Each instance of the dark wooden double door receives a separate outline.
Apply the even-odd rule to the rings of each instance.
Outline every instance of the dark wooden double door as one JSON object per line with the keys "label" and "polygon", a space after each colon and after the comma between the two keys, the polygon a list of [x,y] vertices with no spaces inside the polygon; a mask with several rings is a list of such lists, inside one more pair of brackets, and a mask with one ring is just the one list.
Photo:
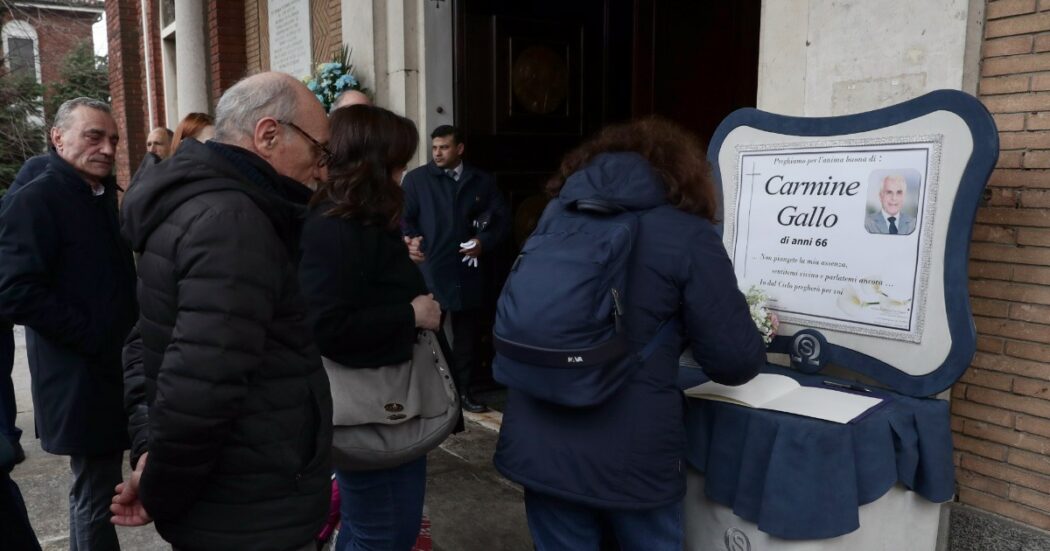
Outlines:
{"label": "dark wooden double door", "polygon": [[455,0],[455,120],[467,137],[467,160],[492,173],[512,208],[512,238],[489,266],[491,287],[488,291],[493,303],[519,246],[531,232],[545,204],[544,185],[566,153],[607,124],[650,114],[660,114],[694,131],[705,143],[723,117],[737,108],[754,105],[757,87],[759,0],[531,0]]}

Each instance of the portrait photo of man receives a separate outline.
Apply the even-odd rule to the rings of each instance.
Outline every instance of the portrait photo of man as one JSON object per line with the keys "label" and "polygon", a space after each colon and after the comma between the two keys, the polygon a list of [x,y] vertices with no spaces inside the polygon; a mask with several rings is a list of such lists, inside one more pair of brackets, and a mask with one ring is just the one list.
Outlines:
{"label": "portrait photo of man", "polygon": [[[868,213],[865,218],[865,229],[871,234],[900,235],[908,235],[914,232],[916,227],[918,177],[916,173],[914,183],[911,187],[904,172],[890,172],[880,171],[873,174],[869,186],[877,186],[877,203],[873,204],[869,197]],[[915,188],[914,192],[908,188]]]}

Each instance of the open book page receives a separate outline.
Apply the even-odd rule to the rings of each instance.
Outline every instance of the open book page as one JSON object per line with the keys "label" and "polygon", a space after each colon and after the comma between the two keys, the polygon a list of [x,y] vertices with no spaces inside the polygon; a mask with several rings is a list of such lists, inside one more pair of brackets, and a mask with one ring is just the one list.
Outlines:
{"label": "open book page", "polygon": [[710,381],[684,391],[687,396],[714,400],[761,408],[765,403],[800,387],[799,383],[790,377],[774,374],[762,373],[743,385],[735,386],[728,386]]}
{"label": "open book page", "polygon": [[882,401],[881,399],[832,389],[802,386],[793,378],[782,375],[763,373],[743,385],[737,386],[727,386],[712,382],[708,382],[685,390],[685,394],[690,397],[727,402],[750,407],[778,411],[845,424],[856,418]]}
{"label": "open book page", "polygon": [[791,413],[798,415],[822,419],[843,424],[848,423],[869,409],[880,403],[882,399],[829,389],[801,386],[794,390],[764,403],[760,408]]}

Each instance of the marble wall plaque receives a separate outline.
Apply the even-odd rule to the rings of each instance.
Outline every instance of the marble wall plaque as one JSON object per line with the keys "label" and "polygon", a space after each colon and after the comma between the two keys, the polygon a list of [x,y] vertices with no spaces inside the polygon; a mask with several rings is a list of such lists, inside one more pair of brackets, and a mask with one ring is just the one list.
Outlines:
{"label": "marble wall plaque", "polygon": [[268,11],[270,60],[270,69],[290,74],[298,79],[310,76],[312,61],[310,11],[309,2],[305,0],[268,0]]}

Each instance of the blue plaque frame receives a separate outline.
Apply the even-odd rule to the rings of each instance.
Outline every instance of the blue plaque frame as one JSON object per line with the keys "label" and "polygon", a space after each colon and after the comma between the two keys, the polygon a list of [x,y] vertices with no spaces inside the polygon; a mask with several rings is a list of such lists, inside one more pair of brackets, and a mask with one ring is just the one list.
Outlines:
{"label": "blue plaque frame", "polygon": [[[911,375],[864,353],[826,342],[819,348],[821,357],[809,360],[822,366],[831,363],[868,377],[900,393],[918,397],[934,395],[947,389],[959,379],[972,360],[976,350],[976,334],[968,293],[968,268],[969,246],[977,210],[985,187],[998,159],[999,147],[998,132],[992,117],[985,107],[973,96],[957,90],[938,90],[900,104],[860,114],[835,117],[813,118],[783,116],[751,108],[737,110],[724,119],[713,135],[708,150],[708,157],[720,186],[724,187],[718,156],[728,134],[740,126],[789,136],[829,138],[870,131],[895,125],[939,111],[951,112],[963,120],[971,133],[973,150],[963,172],[955,200],[951,208],[944,253],[944,295],[949,333],[952,343],[944,362],[934,370],[922,376]],[[770,345],[769,352],[791,354],[797,347],[795,335],[778,335]],[[806,335],[821,334],[815,329],[803,329]]]}

